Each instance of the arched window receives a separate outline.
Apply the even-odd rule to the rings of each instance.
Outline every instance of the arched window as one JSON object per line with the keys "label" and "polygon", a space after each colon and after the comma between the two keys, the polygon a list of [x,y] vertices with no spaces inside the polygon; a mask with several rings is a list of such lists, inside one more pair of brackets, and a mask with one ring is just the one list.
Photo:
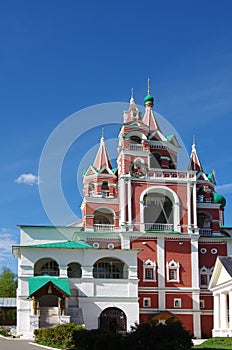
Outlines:
{"label": "arched window", "polygon": [[108,181],[104,181],[102,182],[101,191],[102,197],[104,198],[109,196],[109,188]]}
{"label": "arched window", "polygon": [[94,278],[113,279],[120,279],[127,278],[128,270],[123,262],[118,259],[112,258],[103,258],[99,260],[94,264],[93,273]]}
{"label": "arched window", "polygon": [[169,169],[176,169],[176,166],[172,158],[170,156],[169,163]]}
{"label": "arched window", "polygon": [[59,268],[57,263],[55,260],[47,258],[37,261],[36,264],[34,266],[34,275],[37,276],[42,275],[59,276]]}
{"label": "arched window", "polygon": [[88,190],[89,196],[92,196],[94,193],[94,183],[93,182],[89,182],[88,186]]}
{"label": "arched window", "polygon": [[152,152],[150,155],[150,168],[161,168],[161,156],[160,154],[156,152]]}
{"label": "arched window", "polygon": [[97,231],[113,231],[114,229],[114,213],[110,210],[107,208],[101,208],[94,211],[94,230]]}
{"label": "arched window", "polygon": [[152,282],[156,281],[156,264],[155,262],[148,259],[147,261],[143,262],[143,281],[147,281]]}
{"label": "arched window", "polygon": [[136,135],[134,135],[130,137],[130,139],[131,143],[140,144],[141,144],[142,141],[140,137]]}
{"label": "arched window", "polygon": [[207,266],[202,266],[200,269],[200,286],[203,288],[207,288],[208,285],[211,277],[212,276],[213,268],[210,268],[212,269],[205,267]]}
{"label": "arched window", "polygon": [[173,223],[174,219],[173,214],[173,204],[170,198],[161,193],[156,193],[152,192],[145,195],[143,200],[144,208],[144,221],[146,230],[170,230],[170,232],[173,228]]}
{"label": "arched window", "polygon": [[168,261],[166,266],[167,270],[167,281],[170,282],[180,282],[180,265],[178,261],[178,263],[173,260],[169,262]]}
{"label": "arched window", "polygon": [[205,236],[211,236],[212,234],[212,227],[211,229],[212,223],[212,219],[210,215],[207,213],[201,212],[197,214],[197,218],[199,230],[200,235]]}
{"label": "arched window", "polygon": [[68,277],[71,278],[81,278],[82,274],[81,265],[78,263],[70,263],[69,265],[68,263],[68,268],[67,273],[68,271]]}

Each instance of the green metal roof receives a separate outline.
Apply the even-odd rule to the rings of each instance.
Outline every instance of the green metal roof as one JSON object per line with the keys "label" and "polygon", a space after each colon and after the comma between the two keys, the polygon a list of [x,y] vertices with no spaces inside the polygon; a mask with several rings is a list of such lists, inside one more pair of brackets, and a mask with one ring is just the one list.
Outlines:
{"label": "green metal roof", "polygon": [[70,296],[71,296],[70,289],[69,285],[68,278],[57,277],[45,275],[43,276],[28,277],[29,289],[29,294],[30,296],[34,294],[37,291],[50,282],[53,284],[65,293]]}
{"label": "green metal roof", "polygon": [[163,233],[169,233],[176,234],[180,234],[182,233],[178,231],[174,231],[170,230],[171,231],[165,230],[147,230],[144,232],[148,232]]}
{"label": "green metal roof", "polygon": [[174,136],[175,135],[168,135],[167,138],[168,141],[171,141]]}
{"label": "green metal roof", "polygon": [[64,241],[64,242],[46,243],[42,244],[32,245],[29,247],[38,248],[58,248],[75,249],[93,249],[93,247],[87,243],[83,241]]}

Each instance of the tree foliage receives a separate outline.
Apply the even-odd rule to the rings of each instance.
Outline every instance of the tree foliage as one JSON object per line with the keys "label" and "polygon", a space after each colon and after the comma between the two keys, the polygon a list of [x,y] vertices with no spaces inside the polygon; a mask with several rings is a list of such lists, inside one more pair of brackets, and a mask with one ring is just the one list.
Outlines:
{"label": "tree foliage", "polygon": [[184,329],[180,321],[174,321],[170,319],[163,323],[160,323],[153,321],[150,323],[146,323],[139,325],[135,325],[132,330],[125,339],[126,347],[127,349],[142,350],[187,350],[192,348],[192,342],[190,333]]}
{"label": "tree foliage", "polygon": [[192,349],[192,342],[190,333],[184,329],[180,321],[168,320],[164,323],[153,322],[139,325],[135,325],[129,333],[123,335],[100,329],[94,330],[87,330],[80,326],[68,324],[69,325],[61,325],[54,328],[50,328],[40,329],[35,331],[35,341],[41,344],[51,346],[56,346],[81,350],[147,350],[188,350]]}
{"label": "tree foliage", "polygon": [[2,272],[0,276],[0,297],[16,297],[17,281],[17,277],[9,268],[5,267],[3,267],[2,270]]}

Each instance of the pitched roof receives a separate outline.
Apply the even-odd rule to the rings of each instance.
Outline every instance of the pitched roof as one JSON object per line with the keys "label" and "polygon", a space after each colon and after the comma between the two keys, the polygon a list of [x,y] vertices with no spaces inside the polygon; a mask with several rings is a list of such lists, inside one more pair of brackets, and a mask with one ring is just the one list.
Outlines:
{"label": "pitched roof", "polygon": [[231,277],[232,277],[232,257],[226,256],[222,256],[218,257],[220,261],[224,267]]}
{"label": "pitched roof", "polygon": [[189,169],[189,170],[198,171],[196,172],[202,171],[203,173],[203,168],[199,159],[198,154],[197,156],[196,146],[194,143],[192,146],[192,150],[190,158]]}
{"label": "pitched roof", "polygon": [[160,132],[160,128],[158,123],[156,119],[153,111],[152,108],[147,107],[145,112],[143,120],[144,124],[148,126],[150,131],[159,130]]}
{"label": "pitched roof", "polygon": [[34,294],[37,291],[50,282],[55,285],[58,289],[62,290],[63,292],[69,296],[71,295],[70,290],[68,279],[68,278],[57,277],[46,275],[42,276],[28,277],[29,289],[29,294],[30,296]]}
{"label": "pitched roof", "polygon": [[99,148],[93,165],[97,170],[100,170],[103,166],[107,166],[108,168],[112,169],[112,165],[111,164],[109,155],[105,144],[105,140],[103,136],[102,135]]}
{"label": "pitched roof", "polygon": [[78,249],[93,249],[93,247],[87,243],[83,241],[79,241],[79,240],[77,241],[66,241],[62,242],[46,243],[41,244],[31,245],[28,247],[39,248],[59,248]]}

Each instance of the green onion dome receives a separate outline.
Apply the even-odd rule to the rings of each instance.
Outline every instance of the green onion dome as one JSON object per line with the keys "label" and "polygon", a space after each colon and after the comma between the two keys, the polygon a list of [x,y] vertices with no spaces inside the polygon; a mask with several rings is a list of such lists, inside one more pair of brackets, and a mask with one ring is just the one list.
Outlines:
{"label": "green onion dome", "polygon": [[150,93],[148,92],[147,96],[144,98],[144,105],[152,105],[152,107],[154,103],[154,99]]}
{"label": "green onion dome", "polygon": [[224,208],[226,204],[226,200],[224,196],[215,192],[214,193],[214,203],[220,204],[222,208]]}

